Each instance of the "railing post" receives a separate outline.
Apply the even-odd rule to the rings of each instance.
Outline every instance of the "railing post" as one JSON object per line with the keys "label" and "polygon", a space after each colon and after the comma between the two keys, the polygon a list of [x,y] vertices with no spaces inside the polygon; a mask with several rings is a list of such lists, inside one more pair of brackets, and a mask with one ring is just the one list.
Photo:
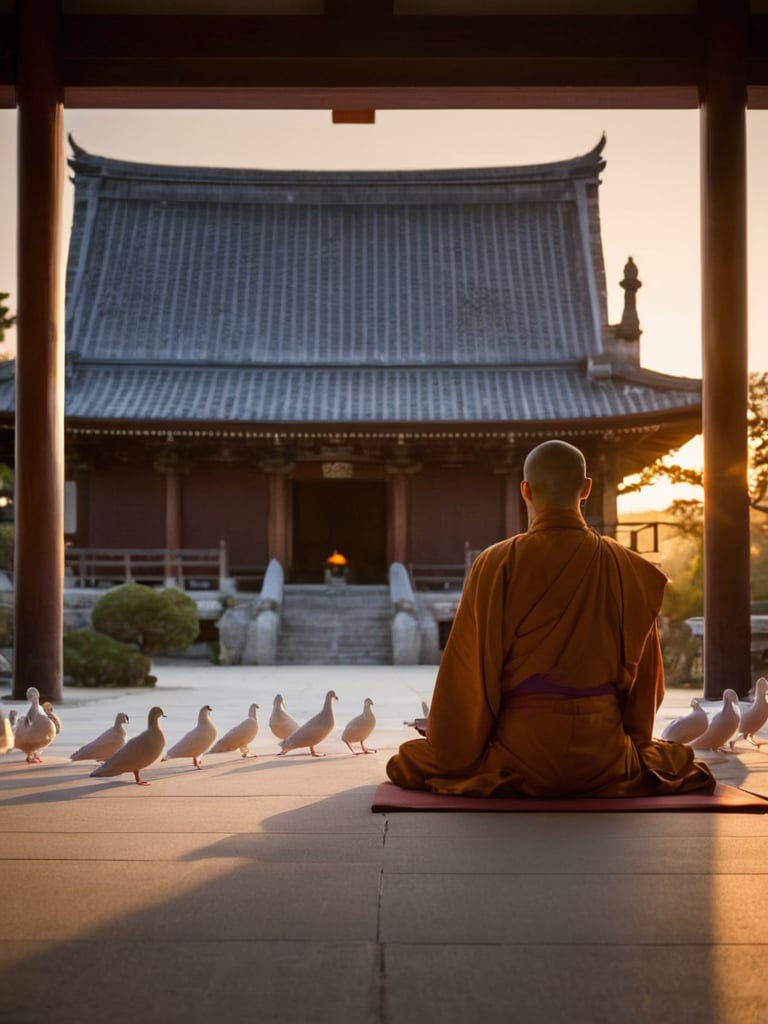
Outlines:
{"label": "railing post", "polygon": [[219,590],[226,589],[229,577],[228,566],[228,561],[226,543],[222,538],[219,543]]}
{"label": "railing post", "polygon": [[170,549],[165,548],[163,553],[164,575],[164,586],[168,587],[176,585],[176,579],[175,574],[173,553]]}

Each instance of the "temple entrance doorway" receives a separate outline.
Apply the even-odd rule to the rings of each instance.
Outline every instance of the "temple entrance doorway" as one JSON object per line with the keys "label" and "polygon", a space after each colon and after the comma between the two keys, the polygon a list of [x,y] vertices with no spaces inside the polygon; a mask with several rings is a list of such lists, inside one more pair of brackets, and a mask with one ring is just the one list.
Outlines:
{"label": "temple entrance doorway", "polygon": [[347,579],[349,583],[366,584],[384,584],[387,579],[386,544],[387,522],[387,489],[385,481],[365,481],[334,480],[330,481],[294,481],[292,508],[293,535],[291,581],[297,583],[323,583],[326,559],[336,550],[348,559]]}

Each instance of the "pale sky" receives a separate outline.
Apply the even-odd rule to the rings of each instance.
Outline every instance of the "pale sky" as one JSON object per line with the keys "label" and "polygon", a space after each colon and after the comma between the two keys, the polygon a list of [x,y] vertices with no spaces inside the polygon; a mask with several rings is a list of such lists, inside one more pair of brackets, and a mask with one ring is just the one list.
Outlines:
{"label": "pale sky", "polygon": [[[108,157],[147,162],[232,167],[296,169],[401,169],[451,167],[508,166],[571,158],[591,150],[605,131],[607,137],[600,203],[610,322],[619,321],[624,293],[619,286],[627,256],[633,256],[643,283],[637,301],[642,330],[641,363],[652,370],[682,376],[700,377],[699,111],[514,111],[378,111],[375,125],[332,125],[330,111],[69,111],[65,113],[65,128],[85,150]],[[768,195],[768,110],[748,113],[750,368],[768,371]],[[0,110],[0,221],[5,227],[0,253],[0,291],[9,292],[11,309],[15,308],[16,111]],[[622,510],[664,506],[669,500],[668,489],[622,501]],[[71,186],[66,187],[65,244],[71,221]],[[11,331],[5,345],[15,341]]]}

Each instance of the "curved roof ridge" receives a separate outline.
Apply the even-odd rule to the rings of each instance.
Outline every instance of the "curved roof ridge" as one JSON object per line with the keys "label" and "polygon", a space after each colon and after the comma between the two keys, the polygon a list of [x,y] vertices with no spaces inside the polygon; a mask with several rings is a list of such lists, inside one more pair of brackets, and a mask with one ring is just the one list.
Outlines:
{"label": "curved roof ridge", "polygon": [[327,170],[243,168],[148,163],[123,160],[90,153],[78,144],[70,133],[68,139],[73,153],[68,163],[76,173],[106,177],[154,180],[171,180],[203,183],[232,182],[261,184],[326,185],[337,183],[350,185],[426,183],[433,182],[440,184],[496,183],[594,177],[606,166],[602,154],[607,139],[604,132],[597,144],[589,151],[576,157],[536,164],[482,167],[440,168],[386,170],[371,169],[355,170]]}

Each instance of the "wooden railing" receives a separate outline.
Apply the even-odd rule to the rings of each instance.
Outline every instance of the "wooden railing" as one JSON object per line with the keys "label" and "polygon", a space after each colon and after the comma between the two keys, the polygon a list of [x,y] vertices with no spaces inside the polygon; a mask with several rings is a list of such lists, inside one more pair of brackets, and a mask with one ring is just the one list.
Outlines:
{"label": "wooden railing", "polygon": [[222,541],[217,549],[176,549],[79,548],[65,547],[66,585],[83,587],[134,582],[153,584],[171,582],[182,588],[198,585],[223,588],[229,577],[226,544]]}
{"label": "wooden railing", "polygon": [[460,563],[409,563],[408,568],[413,588],[417,590],[461,590],[472,563],[481,549],[472,549],[466,541],[464,549],[464,561]]}

